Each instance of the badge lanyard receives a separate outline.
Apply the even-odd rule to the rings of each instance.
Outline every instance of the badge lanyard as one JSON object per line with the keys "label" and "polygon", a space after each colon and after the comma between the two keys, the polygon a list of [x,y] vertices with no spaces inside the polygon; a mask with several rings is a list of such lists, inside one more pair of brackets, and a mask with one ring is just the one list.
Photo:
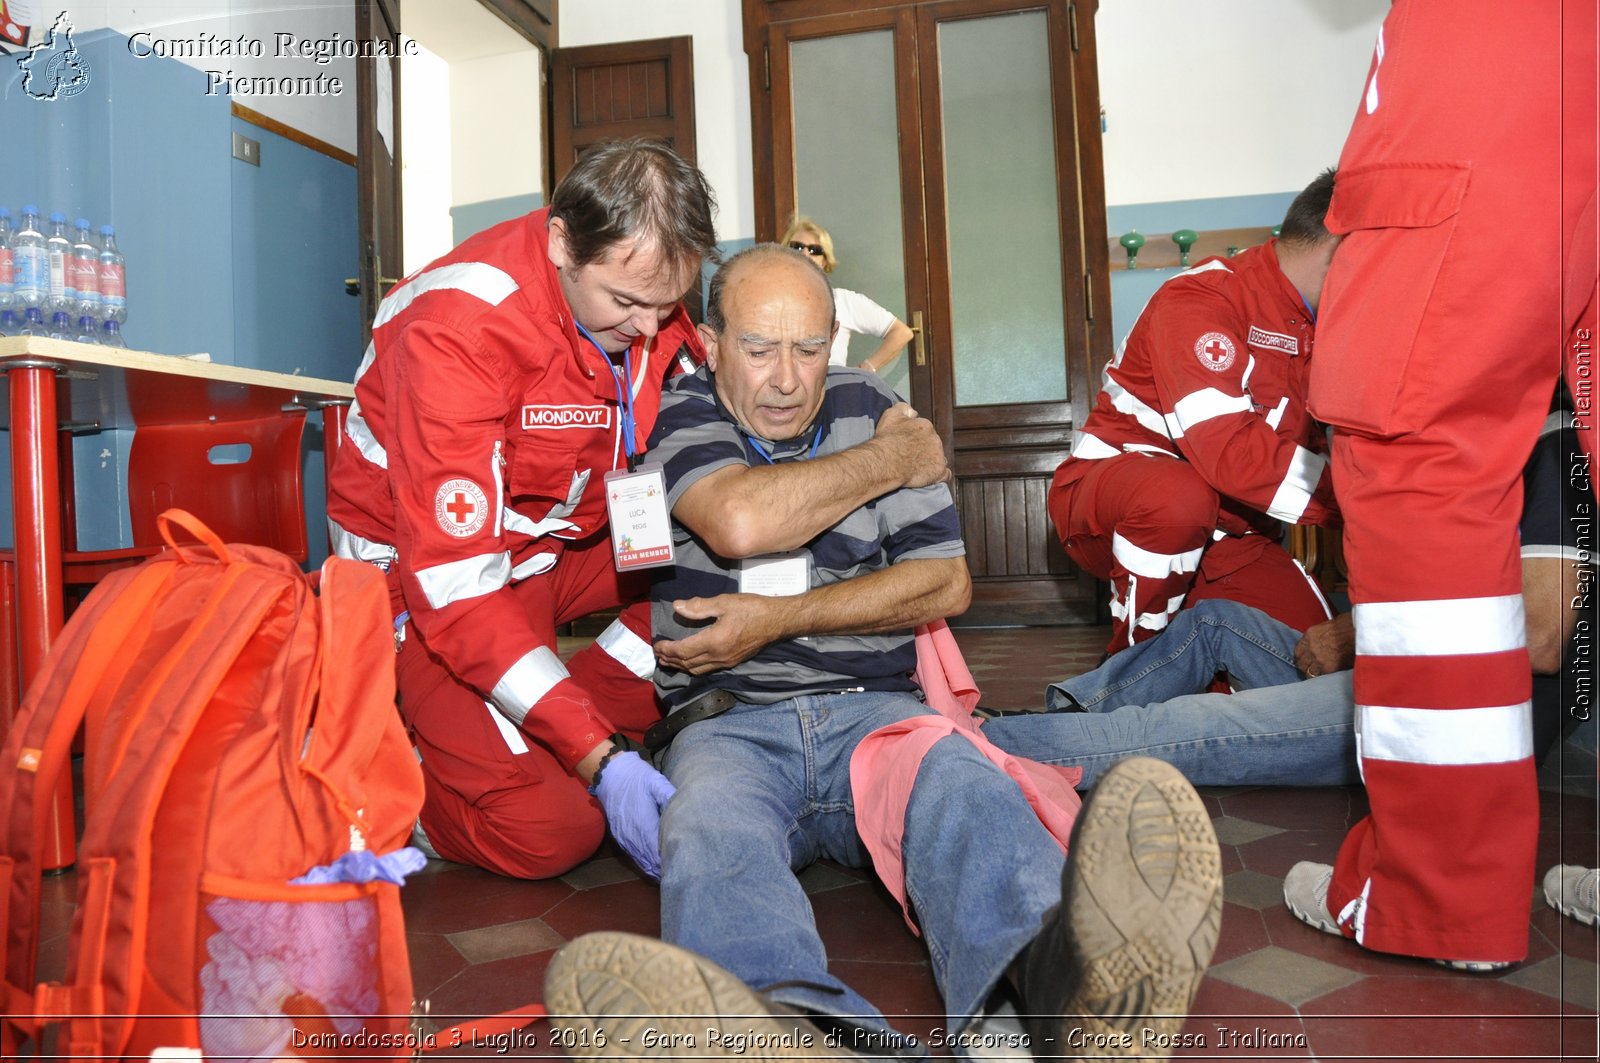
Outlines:
{"label": "badge lanyard", "polygon": [[624,351],[623,375],[619,377],[618,370],[609,353],[604,350],[584,326],[574,319],[577,329],[596,349],[611,372],[613,382],[616,387],[619,407],[620,431],[622,435],[627,467],[630,472],[637,469],[637,445],[632,386],[633,374],[631,363],[631,345]]}
{"label": "badge lanyard", "polygon": [[1308,313],[1311,324],[1315,326],[1317,314],[1316,310],[1312,308],[1302,292],[1300,295],[1302,302]]}
{"label": "badge lanyard", "polygon": [[[746,441],[766,463],[770,465],[776,463],[771,453],[754,437],[745,432]],[[815,457],[818,451],[823,433],[823,426],[819,423],[812,444],[805,460],[809,460]]]}
{"label": "badge lanyard", "polygon": [[[805,593],[811,586],[811,554],[807,548],[742,558],[739,563],[738,586],[740,593],[768,596],[791,596]],[[750,447],[769,465],[777,464],[772,455],[760,441],[741,430]],[[809,451],[804,458],[794,460],[809,460],[817,455],[825,427],[819,422]]]}

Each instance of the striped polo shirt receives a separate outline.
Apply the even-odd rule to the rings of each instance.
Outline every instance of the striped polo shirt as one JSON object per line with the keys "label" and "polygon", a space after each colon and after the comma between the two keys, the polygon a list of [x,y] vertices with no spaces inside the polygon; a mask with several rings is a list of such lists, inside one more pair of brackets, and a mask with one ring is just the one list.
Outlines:
{"label": "striped polo shirt", "polygon": [[[915,652],[911,630],[864,635],[823,635],[774,643],[736,667],[700,676],[657,667],[654,683],[669,712],[713,688],[727,689],[746,701],[768,703],[804,694],[852,689],[914,691]],[[948,487],[941,484],[923,488],[897,490],[866,504],[805,545],[811,587],[833,584],[907,560],[964,556],[958,519]],[[717,397],[708,368],[669,381],[649,447],[649,460],[663,463],[669,504],[673,506],[698,479],[726,466],[756,466],[767,461]],[[815,424],[791,441],[756,440],[776,463],[825,457],[871,439],[880,416],[899,400],[873,373],[837,366],[828,371],[825,396]],[[739,561],[720,558],[675,520],[676,566],[652,588],[652,626],[655,640],[680,640],[695,631],[672,612],[671,601],[739,592]]]}

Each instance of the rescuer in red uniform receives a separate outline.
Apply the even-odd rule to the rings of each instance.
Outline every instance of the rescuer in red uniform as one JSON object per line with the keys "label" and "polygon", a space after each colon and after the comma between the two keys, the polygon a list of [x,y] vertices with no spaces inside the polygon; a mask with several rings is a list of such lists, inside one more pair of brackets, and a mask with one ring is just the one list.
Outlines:
{"label": "rescuer in red uniform", "polygon": [[1205,598],[1225,598],[1253,606],[1302,631],[1330,617],[1320,591],[1279,545],[1283,523],[1329,524],[1338,522],[1323,433],[1305,408],[1317,310],[1328,265],[1338,242],[1322,225],[1335,180],[1329,170],[1294,199],[1277,239],[1229,258],[1210,258],[1164,283],[1147,304],[1105,375],[1105,383],[1069,457],[1055,473],[1047,505],[1068,554],[1083,569],[1112,582],[1113,652],[1158,633],[1179,608]]}
{"label": "rescuer in red uniform", "polygon": [[1526,956],[1539,807],[1530,730],[1530,673],[1521,595],[1517,521],[1522,502],[1520,472],[1545,417],[1565,349],[1581,437],[1593,448],[1592,344],[1596,282],[1596,5],[1593,0],[1530,0],[1510,10],[1499,0],[1460,0],[1447,4],[1396,0],[1381,30],[1364,94],[1342,156],[1327,227],[1344,238],[1328,280],[1310,408],[1332,426],[1357,643],[1354,677],[1360,762],[1372,811],[1348,834],[1334,865],[1297,864],[1285,884],[1286,902],[1303,919],[1375,950],[1430,958],[1471,970],[1497,969]]}

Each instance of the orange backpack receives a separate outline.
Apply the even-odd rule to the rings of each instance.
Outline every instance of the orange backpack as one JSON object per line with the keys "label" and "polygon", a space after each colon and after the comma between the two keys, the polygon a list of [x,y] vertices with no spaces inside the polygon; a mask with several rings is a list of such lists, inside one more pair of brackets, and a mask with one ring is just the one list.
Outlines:
{"label": "orange backpack", "polygon": [[[422,802],[422,776],[395,708],[389,601],[381,572],[365,564],[331,558],[316,581],[275,550],[224,543],[188,513],[170,509],[159,521],[171,551],[105,579],[68,623],[0,748],[0,1004],[0,1054],[14,1058],[28,1040],[43,1055],[47,1028],[59,1025],[54,1054],[71,1059],[163,1057],[409,1056],[411,980],[397,884],[381,881],[290,884],[318,865],[372,862],[405,846]],[[85,722],[84,801],[87,812],[77,867],[77,896],[66,981],[36,986],[42,853],[51,797],[80,722]],[[177,546],[173,525],[191,532],[205,547]]]}

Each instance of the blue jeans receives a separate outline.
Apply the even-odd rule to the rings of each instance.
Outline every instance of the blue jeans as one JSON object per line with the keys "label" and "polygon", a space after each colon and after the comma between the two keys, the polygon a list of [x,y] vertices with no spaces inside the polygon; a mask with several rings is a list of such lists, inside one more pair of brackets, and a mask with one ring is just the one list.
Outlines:
{"label": "blue jeans", "polygon": [[[1074,699],[1086,712],[1059,711],[1001,718],[986,722],[983,733],[1005,752],[1046,763],[1083,767],[1085,789],[1115,761],[1138,754],[1171,762],[1195,785],[1341,785],[1360,781],[1355,756],[1353,691],[1348,670],[1302,681],[1292,655],[1301,634],[1247,605],[1208,599],[1177,614],[1161,635],[1113,655],[1100,668],[1046,688],[1047,707],[1058,711]],[[1228,672],[1239,691],[1232,694],[1202,693],[1218,672]]]}
{"label": "blue jeans", "polygon": [[[830,973],[811,907],[795,873],[821,857],[862,868],[871,862],[857,832],[849,775],[849,758],[863,737],[880,726],[933,711],[909,694],[864,692],[800,697],[768,705],[743,705],[683,730],[668,749],[663,770],[678,789],[662,818],[662,937],[711,959],[774,1000],[881,1032],[890,1029],[879,1010]],[[1039,932],[1043,914],[1059,901],[1063,856],[1014,783],[963,738],[951,735],[935,744],[919,770],[906,814],[902,851],[908,891],[946,1007],[951,1033],[959,1032],[981,1010],[1011,961]]]}

